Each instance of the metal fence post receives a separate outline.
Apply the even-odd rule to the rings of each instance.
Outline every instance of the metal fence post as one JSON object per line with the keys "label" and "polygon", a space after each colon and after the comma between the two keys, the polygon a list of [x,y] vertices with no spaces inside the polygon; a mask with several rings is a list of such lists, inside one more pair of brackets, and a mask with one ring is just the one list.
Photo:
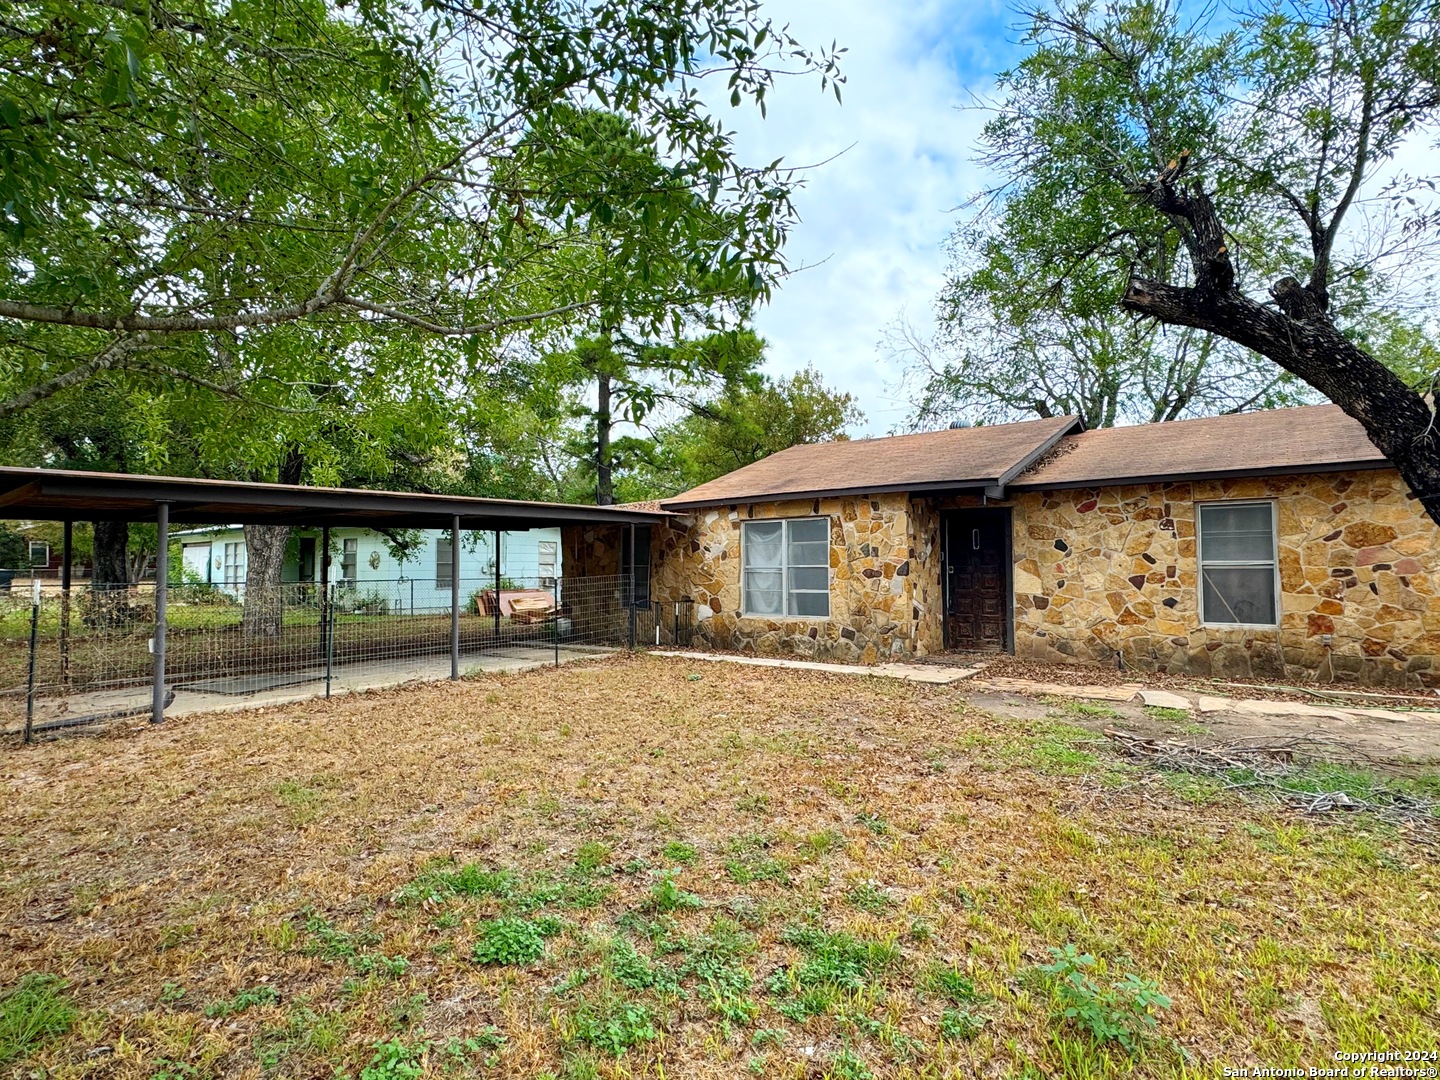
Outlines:
{"label": "metal fence post", "polygon": [[559,598],[559,580],[558,576],[552,580],[553,601],[552,624],[553,630],[552,634],[554,650],[554,666],[559,667],[560,626],[561,612]]}
{"label": "metal fence post", "polygon": [[327,674],[327,698],[329,675],[329,641],[330,631],[329,620],[332,603],[329,573],[330,558],[329,554],[330,544],[330,526],[323,526],[321,532],[320,573],[319,598],[319,646],[321,655],[325,658]]}
{"label": "metal fence post", "polygon": [[155,587],[154,670],[152,693],[152,723],[163,723],[165,706],[167,590],[168,580],[169,503],[160,501],[157,505],[157,543]]}
{"label": "metal fence post", "polygon": [[33,581],[32,612],[29,639],[29,649],[27,683],[26,714],[24,730],[24,743],[28,745],[33,742],[33,725],[35,698],[37,647],[38,643],[38,625],[41,597],[42,582],[37,576]]}

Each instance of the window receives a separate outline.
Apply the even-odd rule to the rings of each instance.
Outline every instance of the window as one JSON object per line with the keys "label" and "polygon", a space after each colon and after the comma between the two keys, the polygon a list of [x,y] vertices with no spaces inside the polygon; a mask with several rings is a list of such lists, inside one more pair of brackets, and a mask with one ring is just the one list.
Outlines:
{"label": "window", "polygon": [[358,553],[358,539],[351,538],[342,540],[341,574],[340,572],[341,582],[345,584],[353,584],[357,577]]}
{"label": "window", "polygon": [[[635,565],[633,569],[632,590],[632,601],[639,607],[648,608],[651,579],[651,526],[639,526],[634,528],[634,547]],[[630,537],[622,532],[621,541],[621,574],[628,577],[632,574]]]}
{"label": "window", "polygon": [[742,529],[743,614],[751,616],[829,617],[830,523],[828,517],[744,522]]}
{"label": "window", "polygon": [[1198,504],[1201,620],[1210,625],[1274,626],[1278,624],[1278,576],[1273,504],[1266,501]]}
{"label": "window", "polygon": [[437,538],[435,545],[436,565],[435,580],[437,589],[450,589],[452,584],[453,556],[453,548],[451,536],[445,535]]}
{"label": "window", "polygon": [[245,546],[243,542],[228,542],[223,545],[222,582],[231,585],[243,584],[246,576],[246,557]]}
{"label": "window", "polygon": [[29,562],[32,567],[48,567],[50,560],[50,548],[47,542],[29,541]]}
{"label": "window", "polygon": [[558,557],[558,544],[553,541],[538,541],[538,571],[542,586],[547,587],[553,586],[557,577]]}

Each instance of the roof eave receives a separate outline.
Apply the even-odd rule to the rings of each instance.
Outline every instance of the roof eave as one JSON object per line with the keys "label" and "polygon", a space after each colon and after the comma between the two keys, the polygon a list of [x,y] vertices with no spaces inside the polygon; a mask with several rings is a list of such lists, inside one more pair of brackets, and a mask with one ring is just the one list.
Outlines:
{"label": "roof eave", "polygon": [[1017,482],[1010,485],[1011,491],[1035,491],[1109,487],[1133,484],[1184,482],[1264,476],[1298,475],[1393,468],[1390,460],[1371,458],[1344,462],[1212,470],[1176,473],[1141,474],[1114,478],[1084,479],[1055,482]]}

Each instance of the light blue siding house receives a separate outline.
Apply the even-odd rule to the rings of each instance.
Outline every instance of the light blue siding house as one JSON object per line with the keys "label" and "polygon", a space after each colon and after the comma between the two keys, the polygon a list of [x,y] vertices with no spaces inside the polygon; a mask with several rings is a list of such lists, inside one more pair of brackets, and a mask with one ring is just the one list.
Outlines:
{"label": "light blue siding house", "polygon": [[[371,530],[336,528],[330,531],[330,580],[354,605],[413,612],[449,610],[452,566],[449,532],[429,530],[420,532],[421,542],[409,549],[406,559],[398,560],[389,537]],[[549,528],[495,533],[462,531],[459,565],[462,601],[472,606],[474,593],[495,588],[497,573],[496,544],[499,540],[498,575],[501,589],[552,589],[561,574],[561,529]],[[185,580],[208,583],[236,596],[243,592],[247,567],[244,532],[239,526],[191,530],[178,534]],[[318,583],[321,578],[318,555],[321,542],[320,530],[296,529],[291,532],[281,578],[286,583]]]}

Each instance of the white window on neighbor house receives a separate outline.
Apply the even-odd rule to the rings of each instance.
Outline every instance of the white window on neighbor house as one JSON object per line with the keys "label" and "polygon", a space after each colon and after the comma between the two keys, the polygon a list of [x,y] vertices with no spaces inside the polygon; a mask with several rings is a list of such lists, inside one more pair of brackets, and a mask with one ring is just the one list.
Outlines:
{"label": "white window on neighbor house", "polygon": [[358,559],[358,538],[349,538],[342,541],[342,551],[340,563],[340,574],[341,584],[353,585],[357,579]]}
{"label": "white window on neighbor house", "polygon": [[222,560],[222,584],[244,584],[246,573],[246,557],[245,546],[243,542],[228,542],[223,545]]}
{"label": "white window on neighbor house", "polygon": [[29,541],[29,562],[31,567],[48,567],[50,560],[50,547],[48,543],[37,541]]}
{"label": "white window on neighbor house", "polygon": [[538,541],[538,574],[541,580],[542,587],[550,587],[554,585],[557,576],[558,558],[558,544],[553,541]]}
{"label": "white window on neighbor house", "polygon": [[1274,505],[1270,502],[1223,502],[1197,504],[1197,525],[1201,618],[1206,625],[1272,627],[1278,625],[1279,599],[1278,560]]}
{"label": "white window on neighbor house", "polygon": [[435,580],[436,588],[442,590],[451,589],[453,568],[453,544],[449,535],[437,537],[435,545],[436,564],[435,569]]}
{"label": "white window on neighbor house", "polygon": [[743,584],[742,614],[747,616],[798,617],[828,617],[830,612],[829,584],[830,572],[830,522],[827,517],[797,519],[755,520],[742,523],[741,547]]}

